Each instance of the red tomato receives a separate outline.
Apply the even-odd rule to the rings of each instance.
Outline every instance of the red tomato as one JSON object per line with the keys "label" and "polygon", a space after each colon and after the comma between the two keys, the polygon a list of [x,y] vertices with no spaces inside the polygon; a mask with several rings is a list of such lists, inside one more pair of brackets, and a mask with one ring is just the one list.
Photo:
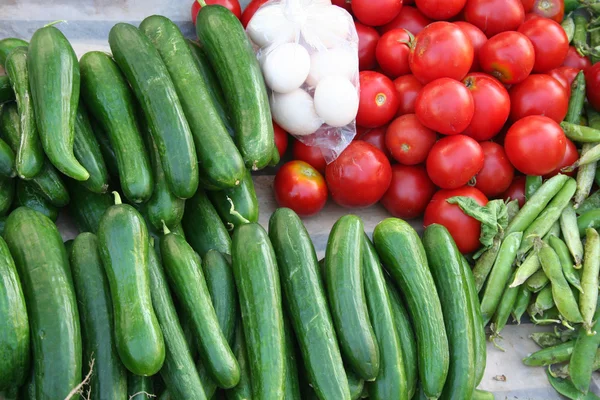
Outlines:
{"label": "red tomato", "polygon": [[555,79],[564,87],[567,92],[568,97],[570,97],[571,91],[571,86],[574,81],[579,70],[575,68],[571,67],[562,66],[554,69],[548,72],[548,74]]}
{"label": "red tomato", "polygon": [[398,94],[399,105],[397,115],[398,116],[406,114],[411,114],[415,112],[415,102],[417,97],[423,86],[413,75],[406,75],[398,78],[393,82]]}
{"label": "red tomato", "polygon": [[277,173],[274,179],[274,188],[276,201],[280,207],[286,207],[291,209],[301,216],[309,216],[318,213],[324,206],[327,200],[328,194],[326,183],[321,174],[308,164],[302,161],[292,161],[283,165]]}
{"label": "red tomato", "polygon": [[551,172],[558,167],[563,159],[566,149],[566,138],[562,130],[558,124],[548,117],[535,115],[526,117],[516,122],[509,130],[505,138],[504,146],[510,161],[518,170],[527,175],[545,175]]}
{"label": "red tomato", "polygon": [[427,17],[436,20],[448,20],[459,14],[466,4],[466,0],[415,0],[415,3],[418,9]]}
{"label": "red tomato", "polygon": [[561,25],[556,22],[546,18],[538,18],[526,22],[519,27],[518,31],[528,37],[533,45],[535,53],[535,60],[533,72],[543,73],[562,65],[567,55],[569,48],[569,41],[565,32]]}
{"label": "red tomato", "polygon": [[587,82],[586,88],[587,98],[590,103],[596,110],[600,110],[600,63],[597,63],[590,68],[585,72],[586,84]]}
{"label": "red tomato", "polygon": [[398,96],[393,82],[386,76],[377,72],[371,71],[363,71],[359,73],[360,79],[360,100],[358,113],[356,119],[356,123],[362,127],[373,128],[384,125],[390,121],[395,115],[398,109]]}
{"label": "red tomato", "polygon": [[399,13],[402,7],[402,0],[352,0],[351,4],[352,10],[356,18],[362,23],[371,26],[380,26],[388,23],[394,19]]}
{"label": "red tomato", "polygon": [[537,19],[544,18],[534,13],[528,13],[525,15],[524,22],[527,22],[533,19]]}
{"label": "red tomato", "polygon": [[306,145],[298,140],[293,141],[292,153],[293,159],[303,161],[307,163],[317,170],[324,175],[327,164],[323,155],[319,147]]}
{"label": "red tomato", "polygon": [[571,176],[574,176],[576,171],[564,172],[560,171],[564,168],[570,166],[576,162],[579,158],[579,154],[578,150],[576,146],[572,141],[567,138],[566,141],[566,150],[562,160],[558,167],[554,170],[548,174],[543,177],[546,179],[550,178],[560,173]]}
{"label": "red tomato", "polygon": [[467,186],[452,190],[440,190],[435,194],[425,210],[424,219],[424,227],[436,223],[445,226],[454,239],[458,248],[461,253],[466,254],[476,251],[480,246],[479,240],[481,231],[481,223],[475,219],[465,214],[458,205],[447,203],[447,199],[458,196],[466,196],[472,198],[481,206],[485,206],[488,201],[487,197],[479,190],[473,187]]}
{"label": "red tomato", "polygon": [[326,169],[326,178],[333,200],[338,204],[344,207],[368,207],[378,202],[387,190],[391,181],[391,167],[389,161],[382,152],[372,145],[363,141],[358,140],[352,142],[340,155],[337,159],[328,165]]}
{"label": "red tomato", "polygon": [[358,36],[359,46],[358,52],[359,60],[359,70],[365,70],[373,69],[377,66],[376,57],[376,47],[381,35],[373,28],[356,22],[355,24]]}
{"label": "red tomato", "polygon": [[439,78],[447,77],[460,80],[468,73],[473,63],[474,53],[473,45],[469,39],[458,26],[448,22],[439,21],[431,24],[417,35],[409,55],[410,68],[415,76],[421,83],[425,84]]}
{"label": "red tomato", "polygon": [[477,175],[475,187],[482,191],[488,197],[495,197],[506,191],[512,182],[514,177],[514,168],[510,162],[503,147],[497,143],[491,142],[482,142],[480,145],[484,155],[484,162],[483,167]]}
{"label": "red tomato", "polygon": [[463,81],[464,85],[469,89],[472,95],[474,104],[474,116],[469,125],[462,133],[478,141],[482,141],[489,140],[500,132],[507,120],[510,113],[510,98],[508,92],[500,82],[491,76],[483,73],[470,73]]}
{"label": "red tomato", "polygon": [[569,100],[565,89],[557,80],[545,74],[535,74],[530,76],[522,82],[511,87],[510,92],[511,108],[511,112],[510,116],[512,121],[516,121],[524,117],[532,115],[543,115],[550,118],[559,123],[564,119],[567,113]]}
{"label": "red tomato", "polygon": [[473,46],[474,50],[474,56],[473,63],[469,72],[480,71],[479,58],[478,60],[479,51],[481,48],[488,40],[485,34],[479,28],[474,25],[467,22],[462,21],[458,21],[453,24],[457,25],[470,40]]}
{"label": "red tomato", "polygon": [[410,74],[411,72],[408,61],[408,57],[410,50],[411,35],[404,29],[398,29],[389,31],[383,35],[377,43],[376,52],[376,58],[379,65],[385,74],[392,79],[402,75]]}
{"label": "red tomato", "polygon": [[[238,0],[206,0],[206,5],[220,5],[225,7],[231,11],[239,20],[242,14],[240,5]],[[192,20],[195,25],[196,21],[197,15],[201,7],[200,3],[198,1],[194,1],[191,10]]]}
{"label": "red tomato", "polygon": [[419,10],[414,7],[408,6],[403,6],[399,14],[390,22],[380,28],[381,33],[385,33],[393,29],[406,29],[414,35],[416,35],[421,32],[424,28],[432,22],[432,21],[423,15]]}
{"label": "red tomato", "polygon": [[436,142],[429,153],[426,162],[427,171],[429,176],[436,185],[444,189],[455,189],[465,185],[481,170],[484,164],[484,155],[481,146],[473,139],[464,135],[456,135],[443,138]]}
{"label": "red tomato", "polygon": [[473,24],[482,30],[489,38],[501,32],[516,30],[523,22],[524,18],[524,14],[523,6],[520,0],[468,0],[464,10],[464,16],[466,21]]}
{"label": "red tomato", "polygon": [[474,102],[470,90],[458,81],[448,78],[441,78],[427,84],[422,90],[416,99],[415,112],[421,123],[427,127],[445,135],[454,135],[462,132],[469,126],[474,115]]}
{"label": "red tomato", "polygon": [[540,15],[542,17],[551,19],[558,23],[562,22],[564,15],[564,0],[535,0],[534,5],[531,11],[536,14]]}
{"label": "red tomato", "polygon": [[420,217],[424,212],[436,189],[433,183],[428,176],[424,167],[420,165],[416,166],[392,165],[392,180],[389,188],[380,201],[389,213],[395,217],[405,219],[410,219]]}
{"label": "red tomato", "polygon": [[423,163],[426,159],[429,152],[437,140],[437,136],[435,132],[420,123],[415,114],[407,114],[396,118],[389,126],[385,138],[385,143],[393,158],[400,163],[406,165],[414,165]]}
{"label": "red tomato", "polygon": [[371,129],[366,129],[360,136],[355,139],[361,140],[371,144],[384,153],[388,159],[392,160],[392,155],[386,146],[385,139],[386,138],[387,126],[384,126]]}
{"label": "red tomato", "polygon": [[505,84],[515,84],[524,80],[531,72],[533,68],[535,60],[535,53],[534,48],[530,40],[523,34],[511,31],[501,33],[489,39],[481,48],[479,54],[479,60],[482,70],[492,75]]}
{"label": "red tomato", "polygon": [[562,65],[575,68],[579,70],[583,70],[585,71],[590,68],[592,64],[589,58],[585,56],[580,55],[577,50],[574,46],[570,46],[568,50],[567,55]]}
{"label": "red tomato", "polygon": [[500,197],[508,201],[517,199],[521,208],[526,202],[525,194],[526,176],[516,176],[513,181],[507,190]]}
{"label": "red tomato", "polygon": [[275,143],[281,158],[285,153],[288,146],[288,133],[285,131],[278,125],[273,121],[274,137]]}
{"label": "red tomato", "polygon": [[352,12],[351,3],[351,1],[347,0],[332,0],[331,2],[332,4],[337,6],[343,8],[350,13]]}
{"label": "red tomato", "polygon": [[521,0],[524,10],[525,13],[529,13],[533,8],[535,0]]}
{"label": "red tomato", "polygon": [[241,17],[241,21],[244,28],[246,28],[246,27],[253,16],[261,5],[265,4],[268,0],[251,0],[250,2],[244,10]]}

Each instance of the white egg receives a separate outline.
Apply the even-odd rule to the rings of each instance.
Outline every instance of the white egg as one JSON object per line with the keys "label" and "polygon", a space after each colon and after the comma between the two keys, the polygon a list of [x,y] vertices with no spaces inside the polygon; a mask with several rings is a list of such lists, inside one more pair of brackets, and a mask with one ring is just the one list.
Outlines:
{"label": "white egg", "polygon": [[265,56],[262,66],[265,81],[268,87],[277,92],[282,93],[288,93],[300,87],[304,82],[308,75],[310,67],[310,57],[307,50],[301,45],[294,43],[286,43],[276,47]]}
{"label": "white egg", "polygon": [[353,22],[352,18],[348,12],[342,8],[335,6],[318,3],[313,3],[313,5],[307,7],[306,11],[308,16],[306,22],[302,28],[302,33],[305,39],[312,47],[319,48],[333,48],[352,38],[351,33]]}
{"label": "white egg", "polygon": [[328,76],[339,76],[347,79],[351,81],[358,72],[358,54],[347,47],[336,48],[317,52],[311,55],[311,64],[309,74],[306,81],[309,86],[314,87],[318,84],[321,79]]}
{"label": "white egg", "polygon": [[296,33],[296,25],[290,23],[286,17],[283,8],[281,4],[274,4],[261,7],[255,14],[248,24],[247,28],[247,32],[251,40],[260,47],[265,47],[274,43],[283,43],[295,41]]}
{"label": "white egg", "polygon": [[314,99],[315,109],[318,115],[329,125],[333,127],[341,127],[346,125],[353,121],[357,115],[359,103],[359,99],[356,87],[347,79],[339,76],[330,76],[321,80],[316,89],[314,95]]}
{"label": "white egg", "polygon": [[297,89],[289,93],[283,94],[277,93],[273,93],[271,97],[271,109],[274,121],[286,131],[293,135],[302,136],[310,135],[319,129],[324,121],[317,115],[313,99],[308,93],[301,89]]}

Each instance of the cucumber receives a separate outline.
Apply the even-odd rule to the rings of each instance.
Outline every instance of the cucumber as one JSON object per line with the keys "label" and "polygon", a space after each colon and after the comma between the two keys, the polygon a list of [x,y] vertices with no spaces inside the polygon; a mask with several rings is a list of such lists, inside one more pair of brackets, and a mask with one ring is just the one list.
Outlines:
{"label": "cucumber", "polygon": [[109,43],[115,60],[132,87],[134,93],[143,110],[151,132],[158,149],[166,179],[173,193],[178,197],[186,199],[192,197],[198,187],[198,173],[197,158],[192,135],[174,86],[166,68],[158,52],[147,37],[142,34],[136,27],[125,23],[118,23],[111,30],[109,34]]}
{"label": "cucumber", "polygon": [[3,325],[0,336],[0,391],[24,384],[27,377],[30,361],[30,333],[28,316],[20,280],[17,274],[16,266],[5,241],[0,237],[0,319]]}
{"label": "cucumber", "polygon": [[89,388],[91,396],[95,399],[124,399],[127,395],[127,373],[119,357],[116,346],[113,317],[113,307],[108,282],[98,250],[98,238],[92,233],[82,233],[75,238],[70,255],[70,264],[80,315],[82,339],[83,343],[83,362],[88,370],[92,358],[94,362]]}
{"label": "cucumber", "polygon": [[369,314],[379,348],[380,360],[380,368],[376,381],[367,383],[370,398],[384,400],[393,398],[408,400],[408,383],[405,368],[401,343],[395,325],[394,315],[391,304],[379,258],[369,238],[363,233],[362,250],[362,271]]}
{"label": "cucumber", "polygon": [[231,254],[231,238],[219,215],[203,189],[199,188],[195,195],[186,201],[184,216],[182,223],[183,228],[188,238],[188,242],[197,253],[202,257],[210,250],[216,250],[224,254]]}
{"label": "cucumber", "polygon": [[17,180],[15,198],[14,202],[17,207],[25,206],[41,213],[52,220],[55,223],[57,219],[60,211],[50,203],[33,183],[21,180]]}
{"label": "cucumber", "polygon": [[240,368],[240,380],[237,386],[226,391],[225,394],[228,400],[247,400],[252,399],[252,381],[250,375],[250,368],[244,334],[244,330],[241,319],[239,320],[236,325],[233,349]]}
{"label": "cucumber", "polygon": [[70,258],[70,257],[74,242],[74,239],[72,239],[65,241],[64,244],[68,257]]}
{"label": "cucumber", "polygon": [[0,178],[0,215],[5,216],[8,212],[12,206],[15,194],[16,179],[8,179]]}
{"label": "cucumber", "polygon": [[116,204],[110,207],[103,216],[98,229],[98,245],[101,257],[108,279],[113,304],[117,350],[125,367],[135,374],[149,376],[158,372],[162,366],[165,358],[165,349],[163,335],[151,303],[148,264],[148,232],[143,218],[132,206],[121,204],[119,195],[115,192]]}
{"label": "cucumber", "polygon": [[[197,16],[196,31],[199,41],[217,76],[226,98],[234,129],[236,142],[247,168],[254,170],[261,169],[267,166],[272,158],[274,143],[274,134],[269,103],[265,85],[260,67],[251,44],[240,22],[226,7],[212,6],[203,6]],[[227,36],[221,33],[227,31]]]}
{"label": "cucumber", "polygon": [[153,380],[151,377],[146,377],[128,373],[127,388],[128,386],[128,400],[150,400],[155,397],[154,393],[154,389]]}
{"label": "cucumber", "polygon": [[475,366],[474,324],[469,295],[466,288],[461,256],[451,235],[444,226],[437,224],[431,224],[424,230],[423,243],[431,273],[437,288],[437,292],[441,302],[448,339],[451,360],[447,377],[442,396],[447,397],[468,398],[472,395],[475,388]]}
{"label": "cucumber", "polygon": [[113,148],[110,142],[110,139],[104,130],[100,126],[100,124],[91,117],[90,119],[93,133],[100,147],[101,152],[107,168],[107,170],[111,179],[119,179],[119,170],[117,157]]}
{"label": "cucumber", "polygon": [[74,387],[82,381],[82,349],[79,314],[65,248],[57,228],[52,221],[38,212],[25,207],[20,207],[11,213],[7,221],[4,236],[14,259],[23,288],[28,311],[32,342],[32,356],[35,361],[35,386],[37,399],[64,399]]}
{"label": "cucumber", "polygon": [[21,39],[15,38],[7,38],[0,40],[0,66],[5,66],[6,59],[12,50],[18,47],[24,46],[28,46],[28,42]]}
{"label": "cucumber", "polygon": [[175,309],[165,274],[153,248],[149,246],[148,262],[150,275],[152,303],[165,339],[166,353],[165,361],[160,374],[172,396],[177,399],[190,399],[205,400],[206,396],[189,350]]}
{"label": "cucumber", "polygon": [[237,187],[220,191],[208,191],[207,193],[212,203],[219,214],[222,220],[230,231],[243,224],[250,222],[258,222],[259,210],[258,200],[255,192],[254,185],[250,171],[247,170],[241,182]]}
{"label": "cucumber", "polygon": [[170,285],[174,288],[178,301],[192,320],[194,329],[197,337],[202,360],[219,386],[225,388],[231,388],[239,382],[239,367],[235,358],[220,327],[215,311],[211,301],[199,258],[182,236],[172,233],[165,227],[165,235],[160,243],[162,259]]}
{"label": "cucumber", "polygon": [[86,181],[89,177],[89,173],[77,160],[73,152],[74,130],[77,109],[79,101],[80,83],[80,77],[79,64],[75,53],[69,42],[62,32],[53,26],[47,26],[37,30],[32,37],[29,45],[27,57],[27,68],[29,76],[31,95],[35,111],[36,124],[40,139],[45,153],[56,168],[64,174],[79,181]]}
{"label": "cucumber", "polygon": [[285,359],[285,350],[280,285],[275,254],[267,234],[259,224],[249,223],[235,229],[232,240],[232,265],[238,293],[243,327],[252,382],[252,399],[282,399],[284,395]]}
{"label": "cucumber", "polygon": [[[138,127],[134,105],[135,101],[127,82],[116,63],[107,54],[100,52],[88,52],[80,60],[82,84],[81,89],[81,95],[88,109],[108,137],[112,148],[116,156],[120,183],[125,197],[135,203],[140,203],[149,199],[152,193],[154,183],[149,159]],[[96,137],[100,136],[96,131]]]}
{"label": "cucumber", "polygon": [[35,367],[31,366],[27,379],[24,385],[19,388],[19,400],[36,400],[35,377],[35,373],[34,368]]}
{"label": "cucumber", "polygon": [[209,85],[205,80],[184,37],[178,27],[166,17],[156,15],[146,18],[140,25],[140,29],[152,42],[158,51],[165,65],[172,80],[195,142],[195,147],[201,175],[211,184],[221,189],[231,188],[238,185],[245,171],[244,162],[214,104]]}
{"label": "cucumber", "polygon": [[328,240],[325,259],[325,279],[328,293],[328,297],[334,324],[337,334],[341,351],[346,361],[355,373],[367,381],[375,380],[378,375],[380,366],[380,352],[370,320],[365,297],[362,273],[362,262],[363,248],[362,243],[364,231],[362,221],[357,216],[347,215],[340,218],[333,226]]}
{"label": "cucumber", "polygon": [[77,112],[75,124],[74,153],[76,157],[89,173],[90,177],[83,184],[87,189],[95,193],[105,193],[108,189],[108,183],[109,177],[106,165],[104,161],[100,147],[92,130],[89,118],[83,102],[80,102]]}
{"label": "cucumber", "polygon": [[417,233],[409,224],[402,220],[394,218],[388,218],[378,224],[373,233],[374,243],[378,253],[395,283],[401,290],[405,297],[417,340],[419,376],[422,387],[427,397],[436,398],[440,396],[448,373],[449,359],[448,339],[446,333],[442,309],[433,278],[429,269],[425,251]]}
{"label": "cucumber", "polygon": [[285,390],[283,399],[288,400],[301,400],[300,386],[298,374],[298,364],[299,360],[296,354],[296,342],[289,319],[283,314],[284,339],[285,345],[285,373],[284,384]]}
{"label": "cucumber", "polygon": [[301,220],[294,211],[281,207],[272,214],[269,225],[269,234],[276,255],[284,298],[307,372],[312,386],[322,399],[350,399],[348,383],[328,306],[325,289],[322,283],[316,253],[309,235]]}
{"label": "cucumber", "polygon": [[0,106],[11,101],[15,100],[15,94],[13,90],[8,77],[6,76],[0,76]]}
{"label": "cucumber", "polygon": [[103,215],[113,204],[112,196],[108,193],[100,194],[94,193],[83,187],[82,183],[72,180],[67,180],[71,201],[69,208],[69,213],[72,217],[79,232],[87,232],[96,233]]}
{"label": "cucumber", "polygon": [[15,163],[15,154],[12,149],[4,140],[0,139],[0,178],[12,178],[16,176]]}

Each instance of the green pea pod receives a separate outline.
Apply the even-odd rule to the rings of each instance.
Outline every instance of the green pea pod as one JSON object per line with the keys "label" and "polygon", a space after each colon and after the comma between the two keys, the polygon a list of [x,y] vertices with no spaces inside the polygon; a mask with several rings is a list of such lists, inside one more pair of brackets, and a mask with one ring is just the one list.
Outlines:
{"label": "green pea pod", "polygon": [[578,125],[580,124],[571,123],[563,121],[560,125],[563,131],[568,138],[575,142],[588,143],[594,143],[600,141],[600,130],[594,128]]}
{"label": "green pea pod", "polygon": [[513,309],[517,299],[519,292],[520,288],[516,287],[511,287],[507,285],[502,296],[501,300],[493,317],[492,322],[490,326],[492,331],[492,340],[496,346],[494,339],[500,336],[500,331],[504,328]]}
{"label": "green pea pod", "polygon": [[535,316],[553,308],[555,305],[554,299],[552,294],[552,290],[551,286],[547,286],[537,294],[535,302],[530,305],[528,311],[531,316]]}
{"label": "green pea pod", "polygon": [[600,208],[589,211],[585,212],[578,217],[577,221],[579,232],[581,236],[585,235],[587,228],[600,229]]}
{"label": "green pea pod", "polygon": [[521,285],[530,279],[534,274],[540,270],[541,264],[538,257],[535,251],[529,254],[523,262],[518,268],[515,275],[514,279],[510,286],[512,287],[516,287]]}
{"label": "green pea pod", "polygon": [[598,288],[599,280],[598,276],[600,271],[600,237],[595,229],[589,228],[586,233],[586,240],[584,256],[583,271],[581,281],[583,292],[580,296],[579,302],[580,306],[580,310],[584,320],[584,328],[591,334],[593,319],[598,301]]}
{"label": "green pea pod", "polygon": [[485,251],[477,261],[472,271],[474,276],[476,291],[480,292],[483,287],[485,282],[493,267],[499,252],[500,248],[501,240],[495,237],[493,242],[492,247]]}
{"label": "green pea pod", "polygon": [[563,28],[567,36],[569,42],[570,44],[573,39],[573,38],[575,30],[575,24],[573,18],[569,16],[562,21],[561,25]]}
{"label": "green pea pod", "polygon": [[560,218],[561,231],[567,247],[575,261],[575,266],[577,269],[581,268],[581,264],[583,257],[583,245],[579,233],[577,222],[577,216],[572,204],[569,204],[563,211]]}
{"label": "green pea pod", "polygon": [[600,309],[597,309],[593,318],[595,321],[592,330],[594,335],[590,335],[584,330],[580,331],[574,347],[569,366],[569,371],[573,385],[581,392],[585,394],[588,392],[592,377],[593,367],[596,351],[600,345]]}
{"label": "green pea pod", "polygon": [[557,237],[551,236],[549,243],[554,250],[557,254],[560,261],[564,276],[569,283],[570,284],[581,292],[583,291],[581,286],[580,277],[578,271],[574,267],[573,261],[568,250],[567,246],[564,241]]}
{"label": "green pea pod", "polygon": [[545,348],[552,347],[559,345],[563,343],[560,338],[556,333],[552,332],[537,332],[532,334],[528,336],[539,346],[543,349]]}
{"label": "green pea pod", "polygon": [[588,19],[586,15],[587,13],[578,12],[573,14],[574,26],[574,32],[572,42],[573,46],[575,46],[580,55],[587,46],[587,37],[588,33],[587,31]]}
{"label": "green pea pod", "polygon": [[532,296],[532,292],[525,287],[521,286],[518,293],[512,313],[514,321],[516,321],[519,325],[522,316],[525,312]]}
{"label": "green pea pod", "polygon": [[[569,371],[570,367],[570,363],[568,364],[564,364],[557,368],[552,370],[553,374],[557,376],[557,377],[566,378],[570,377],[570,373]],[[594,359],[592,365],[592,371],[594,372],[600,370],[600,349],[598,349],[595,353]]]}
{"label": "green pea pod", "polygon": [[575,344],[574,340],[569,342],[563,343],[556,346],[545,348],[534,353],[523,359],[523,363],[528,366],[545,366],[568,361],[571,357]]}
{"label": "green pea pod", "polygon": [[508,223],[510,223],[515,217],[518,213],[520,209],[519,203],[518,199],[515,199],[511,201],[506,205],[507,209],[508,219]]}
{"label": "green pea pod", "polygon": [[542,186],[542,176],[529,176],[529,174],[526,178],[525,191],[525,198],[528,200],[532,197],[535,192]]}
{"label": "green pea pod", "polygon": [[[528,279],[525,283],[526,288],[534,293],[537,293],[544,289],[548,284],[549,280],[544,271],[540,269]],[[538,256],[538,261],[541,269],[541,263]]]}
{"label": "green pea pod", "polygon": [[560,394],[570,399],[577,400],[591,400],[600,399],[599,397],[592,393],[588,393],[588,395],[584,395],[574,387],[574,386],[569,380],[553,377],[549,367],[547,371],[547,376],[550,383],[553,388]]}
{"label": "green pea pod", "polygon": [[578,168],[586,166],[594,167],[594,170],[597,165],[597,161],[600,160],[600,144],[596,143],[584,143],[585,151],[582,151],[581,156],[574,164],[564,170],[568,172]]}
{"label": "green pea pod", "polygon": [[[577,75],[574,80],[571,86],[571,96],[569,101],[568,110],[567,114],[564,121],[571,123],[579,123],[583,109],[586,96],[586,84],[585,77],[582,69]],[[583,31],[584,35],[586,34],[585,28]]]}
{"label": "green pea pod", "polygon": [[[582,157],[585,163],[580,166],[577,173],[577,189],[574,198],[575,207],[578,207],[590,194],[594,181],[596,169],[596,160],[600,158],[600,146],[594,143],[584,143],[582,149]],[[587,162],[592,160],[594,162]],[[595,147],[599,147],[596,150]],[[579,162],[581,162],[580,158]]]}
{"label": "green pea pod", "polygon": [[[596,191],[591,195],[575,210],[578,215],[580,215],[584,213],[595,209],[600,208],[600,191]],[[598,171],[598,167],[597,169],[596,176],[599,177]]]}
{"label": "green pea pod", "polygon": [[[593,49],[599,48],[597,47],[600,46],[600,31],[596,30],[592,30],[590,33],[590,47]],[[592,53],[591,58],[592,64],[596,64],[600,59],[600,58],[597,53]],[[566,0],[565,5],[569,2],[573,2],[575,0]]]}

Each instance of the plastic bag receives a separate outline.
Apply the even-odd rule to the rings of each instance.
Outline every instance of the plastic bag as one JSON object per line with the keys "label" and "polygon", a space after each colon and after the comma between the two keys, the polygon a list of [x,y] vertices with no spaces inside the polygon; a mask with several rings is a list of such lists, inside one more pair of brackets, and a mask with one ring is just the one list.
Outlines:
{"label": "plastic bag", "polygon": [[329,0],[270,0],[259,8],[247,26],[247,32],[254,45],[268,90],[273,118],[278,125],[306,145],[319,147],[328,163],[334,161],[356,136],[355,118],[358,110],[359,96],[358,39],[352,16],[345,10],[331,4]]}

